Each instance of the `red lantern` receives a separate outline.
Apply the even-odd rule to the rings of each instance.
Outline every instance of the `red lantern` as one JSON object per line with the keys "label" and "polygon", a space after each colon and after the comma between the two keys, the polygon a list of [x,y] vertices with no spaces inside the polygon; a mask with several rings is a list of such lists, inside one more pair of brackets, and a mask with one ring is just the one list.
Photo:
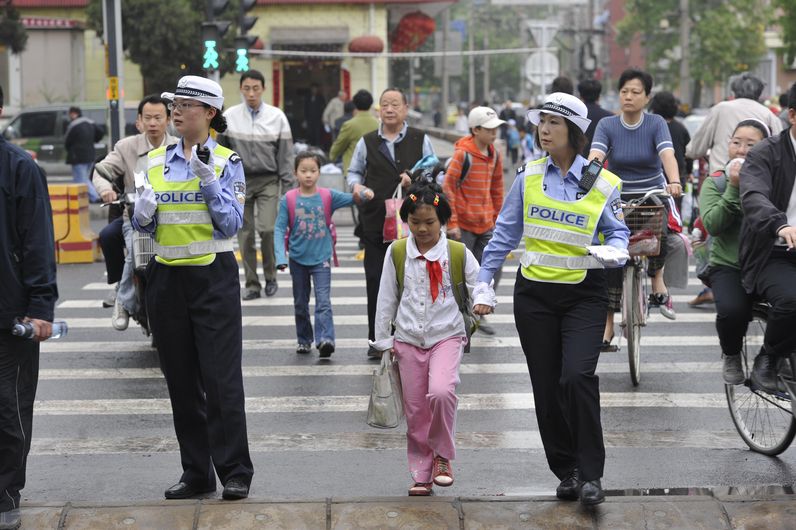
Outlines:
{"label": "red lantern", "polygon": [[384,49],[384,44],[381,38],[377,36],[368,35],[366,36],[362,36],[352,39],[348,46],[350,52],[355,53],[381,53]]}
{"label": "red lantern", "polygon": [[399,22],[391,36],[391,46],[393,52],[409,52],[417,50],[435,30],[435,23],[434,19],[419,11],[406,14]]}

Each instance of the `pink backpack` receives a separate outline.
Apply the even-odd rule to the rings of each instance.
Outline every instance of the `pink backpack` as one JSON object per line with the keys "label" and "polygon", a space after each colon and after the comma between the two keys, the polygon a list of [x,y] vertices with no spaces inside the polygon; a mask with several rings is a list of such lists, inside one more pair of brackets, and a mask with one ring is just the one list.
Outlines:
{"label": "pink backpack", "polygon": [[[336,245],[337,239],[336,228],[332,220],[332,198],[331,191],[327,188],[318,187],[317,190],[321,197],[325,218],[326,225],[330,233],[332,239],[333,257],[334,266],[339,266],[339,263],[336,252]],[[299,192],[299,188],[294,188],[285,193],[288,215],[288,225],[284,241],[286,253],[288,252],[289,246],[289,237],[291,229],[295,221],[295,213],[297,197]]]}

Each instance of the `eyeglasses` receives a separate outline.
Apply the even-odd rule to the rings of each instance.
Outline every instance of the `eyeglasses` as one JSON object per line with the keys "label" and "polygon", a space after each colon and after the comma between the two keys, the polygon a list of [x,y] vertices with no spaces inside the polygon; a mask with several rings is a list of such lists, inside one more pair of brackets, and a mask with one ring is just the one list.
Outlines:
{"label": "eyeglasses", "polygon": [[194,104],[182,102],[178,103],[169,103],[167,108],[171,111],[179,110],[180,111],[185,111],[195,107],[203,107],[203,104]]}

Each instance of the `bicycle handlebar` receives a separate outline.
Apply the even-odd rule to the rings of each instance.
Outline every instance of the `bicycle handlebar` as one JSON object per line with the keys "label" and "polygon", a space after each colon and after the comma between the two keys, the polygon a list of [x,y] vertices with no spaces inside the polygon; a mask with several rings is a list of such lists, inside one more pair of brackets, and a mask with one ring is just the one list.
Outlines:
{"label": "bicycle handlebar", "polygon": [[654,189],[646,192],[642,197],[623,202],[623,206],[637,206],[642,204],[652,197],[666,198],[670,198],[672,196],[664,190],[658,189]]}

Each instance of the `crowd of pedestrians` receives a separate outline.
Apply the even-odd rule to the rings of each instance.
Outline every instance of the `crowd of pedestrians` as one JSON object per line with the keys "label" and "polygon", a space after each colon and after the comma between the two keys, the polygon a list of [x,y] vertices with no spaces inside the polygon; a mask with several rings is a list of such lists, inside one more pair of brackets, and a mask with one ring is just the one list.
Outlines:
{"label": "crowd of pedestrians", "polygon": [[[343,91],[328,102],[314,85],[304,113],[317,146],[324,126],[333,137],[329,158],[342,161],[346,190],[318,187],[324,157],[311,150],[295,153],[288,119],[280,109],[264,102],[265,77],[253,69],[240,76],[242,102],[223,111],[224,95],[217,82],[197,76],[183,76],[174,92],[144,97],[138,108],[139,134],[121,141],[94,169],[94,199],[112,203],[119,193],[138,191],[134,210],[109,224],[103,237],[110,283],[118,283],[113,320],[115,329],[124,329],[131,311],[129,248],[132,229],[152,234],[157,255],[147,266],[147,304],[172,407],[184,474],[164,493],[167,499],[188,498],[215,490],[218,476],[226,499],[246,498],[253,476],[244,409],[241,302],[261,297],[254,235],[260,237],[266,297],[277,293],[277,271],[289,269],[292,280],[298,354],[310,354],[313,344],[326,360],[336,351],[331,292],[336,230],[331,220],[334,210],[355,205],[360,211],[355,233],[363,244],[368,324],[367,357],[392,356],[399,366],[407,424],[407,455],[412,482],[408,495],[431,495],[434,486],[452,486],[459,365],[469,342],[468,315],[479,315],[481,332],[494,334],[485,317],[493,311],[504,258],[524,240],[514,287],[514,316],[533,389],[536,415],[549,468],[560,480],[557,497],[592,505],[603,501],[602,479],[605,458],[596,367],[600,353],[614,338],[613,315],[618,306],[630,232],[623,219],[621,201],[657,188],[677,199],[689,174],[687,158],[710,154],[711,175],[702,186],[700,206],[703,226],[712,236],[709,277],[717,305],[716,322],[727,384],[741,384],[740,345],[754,295],[764,297],[771,306],[764,344],[754,362],[752,384],[774,391],[780,360],[795,351],[796,249],[796,83],[788,93],[787,129],[779,117],[757,102],[763,84],[746,73],[733,81],[734,100],[717,104],[692,140],[674,119],[677,107],[672,93],[652,94],[653,78],[642,70],[628,69],[619,76],[620,114],[612,115],[599,106],[600,83],[589,79],[574,85],[561,77],[541,105],[520,117],[509,100],[500,111],[486,106],[474,106],[458,124],[463,133],[440,179],[418,180],[416,167],[436,156],[428,134],[408,124],[409,100],[400,88],[388,88],[378,95],[378,120],[371,112],[375,97],[361,89],[348,102]],[[4,216],[0,243],[11,248],[5,255],[36,250],[15,273],[18,296],[1,307],[0,358],[25,350],[30,360],[0,372],[1,415],[21,417],[11,436],[22,441],[6,448],[17,464],[0,458],[7,499],[0,501],[0,526],[18,520],[19,489],[23,486],[39,342],[13,338],[5,329],[16,316],[34,323],[37,341],[47,340],[56,291],[52,253],[43,242],[50,226],[43,178],[28,157],[0,139],[0,160],[22,206],[16,217]],[[669,219],[660,257],[650,260],[651,300],[666,318],[676,319],[668,287],[681,287],[688,271],[678,203],[665,201]],[[66,136],[75,180],[85,181],[83,144],[95,127],[75,111]],[[10,396],[9,378],[25,371],[29,390]],[[237,237],[245,272],[244,292],[240,292],[233,240]],[[610,164],[588,180],[585,155]],[[392,221],[408,224],[408,238],[384,229]],[[315,326],[309,318],[310,286],[315,285]],[[517,174],[504,197],[505,169]],[[506,140],[506,151],[496,148],[498,133]],[[170,119],[180,138],[165,131]]]}

